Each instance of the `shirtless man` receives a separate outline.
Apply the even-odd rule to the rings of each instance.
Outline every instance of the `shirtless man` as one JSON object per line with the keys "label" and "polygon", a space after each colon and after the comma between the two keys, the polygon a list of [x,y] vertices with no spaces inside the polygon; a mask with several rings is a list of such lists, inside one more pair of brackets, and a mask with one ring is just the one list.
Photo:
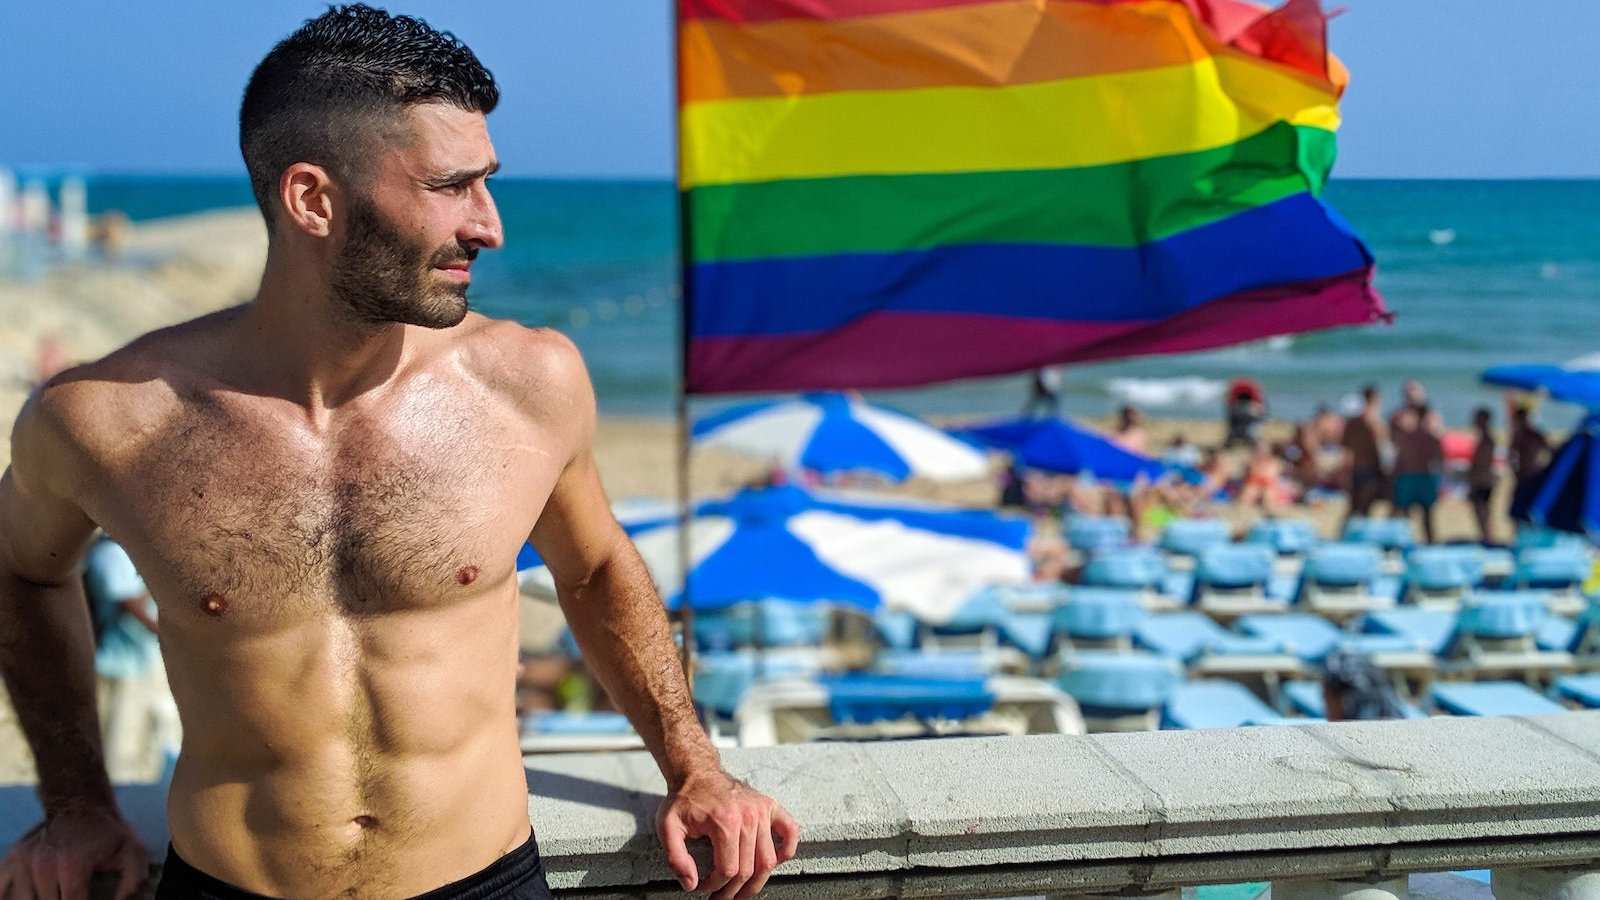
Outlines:
{"label": "shirtless man", "polygon": [[1372,506],[1379,496],[1384,475],[1381,447],[1384,441],[1383,426],[1380,409],[1380,395],[1376,386],[1368,385],[1362,391],[1362,407],[1360,412],[1346,420],[1342,435],[1342,442],[1345,452],[1344,470],[1350,498],[1345,523],[1347,527],[1351,518],[1368,516]]}
{"label": "shirtless man", "polygon": [[[144,336],[100,361],[59,374],[32,397],[14,425],[12,465],[0,481],[0,670],[37,761],[45,821],[12,849],[0,869],[0,895],[81,899],[92,872],[118,872],[120,898],[144,880],[147,857],[116,808],[97,739],[90,627],[76,569],[97,524],[125,546],[159,602],[161,643],[184,734],[167,806],[172,842],[158,896],[407,897],[442,888],[437,896],[548,897],[530,826],[514,702],[517,648],[516,549],[530,536],[555,575],[563,608],[591,666],[655,755],[669,787],[656,821],[668,862],[686,889],[749,897],[796,848],[798,827],[774,802],[725,774],[693,711],[661,603],[635,550],[610,513],[590,450],[597,412],[579,352],[561,335],[467,314],[471,261],[503,238],[486,179],[498,166],[484,120],[499,98],[493,79],[464,45],[416,20],[358,6],[332,9],[277,45],[252,76],[241,111],[241,146],[271,235],[266,270],[252,302]],[[684,838],[710,837],[715,866],[698,873]]]}

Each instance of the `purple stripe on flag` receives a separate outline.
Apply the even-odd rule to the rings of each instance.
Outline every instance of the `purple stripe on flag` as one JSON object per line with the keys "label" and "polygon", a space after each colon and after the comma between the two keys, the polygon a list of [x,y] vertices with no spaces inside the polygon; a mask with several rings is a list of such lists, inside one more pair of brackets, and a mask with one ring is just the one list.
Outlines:
{"label": "purple stripe on flag", "polygon": [[687,388],[692,393],[903,387],[947,380],[1015,372],[1052,364],[1139,355],[1193,351],[1313,329],[1369,323],[1386,317],[1381,300],[1371,286],[1372,268],[1364,267],[1338,276],[1236,293],[1162,319],[1127,322],[1073,322],[965,313],[882,312],[866,314],[839,328],[819,332],[750,337],[695,337],[689,348]]}

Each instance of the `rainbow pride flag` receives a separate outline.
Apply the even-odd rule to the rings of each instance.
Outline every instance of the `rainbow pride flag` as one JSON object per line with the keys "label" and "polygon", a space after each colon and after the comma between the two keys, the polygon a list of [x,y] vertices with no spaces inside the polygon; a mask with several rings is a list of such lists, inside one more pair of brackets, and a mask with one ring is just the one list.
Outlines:
{"label": "rainbow pride flag", "polygon": [[692,393],[902,386],[1016,371],[1062,362],[1195,350],[1291,332],[1369,322],[1388,316],[1371,285],[1373,258],[1349,227],[1318,198],[1334,158],[1338,100],[1348,76],[1326,47],[1326,19],[1316,0],[1293,0],[1273,11],[1236,0],[679,0],[680,187],[683,205],[687,389]]}

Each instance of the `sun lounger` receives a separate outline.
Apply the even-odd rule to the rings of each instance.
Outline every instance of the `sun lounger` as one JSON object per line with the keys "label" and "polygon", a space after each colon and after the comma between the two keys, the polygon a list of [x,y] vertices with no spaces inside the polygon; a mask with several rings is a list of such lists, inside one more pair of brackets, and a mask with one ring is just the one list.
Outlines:
{"label": "sun lounger", "polygon": [[1249,636],[1224,629],[1208,616],[1193,611],[1150,616],[1136,626],[1134,634],[1136,647],[1182,662],[1193,677],[1222,677],[1261,686],[1268,697],[1274,697],[1281,679],[1303,676],[1306,672],[1306,666],[1277,639]]}
{"label": "sun lounger", "polygon": [[624,715],[613,712],[578,713],[543,711],[524,716],[521,722],[521,750],[525,754],[567,752],[587,752],[643,749],[645,744]]}
{"label": "sun lounger", "polygon": [[1102,588],[1078,588],[1073,590],[1070,601],[1056,610],[1051,618],[1057,648],[1072,649],[1131,650],[1133,629],[1148,615],[1137,592]]}
{"label": "sun lounger", "polygon": [[964,604],[948,619],[937,623],[923,622],[918,641],[922,647],[936,649],[996,649],[1003,646],[1012,647],[1036,659],[1041,659],[1049,653],[1052,641],[1052,622],[1050,614],[1041,612],[1015,612],[1006,607],[1001,596],[984,590]]}
{"label": "sun lounger", "polygon": [[741,700],[735,715],[740,746],[751,747],[816,740],[842,740],[972,734],[1084,733],[1083,724],[1074,701],[1054,686],[1037,679],[1000,677],[982,678],[926,678],[855,673],[849,675],[783,679],[753,686]]}
{"label": "sun lounger", "polygon": [[1163,711],[1162,727],[1169,729],[1233,728],[1250,725],[1281,724],[1287,722],[1303,723],[1308,720],[1287,720],[1244,687],[1229,681],[1197,681],[1184,684],[1174,690]]}
{"label": "sun lounger", "polygon": [[1089,651],[1070,654],[1064,658],[1056,683],[1076,700],[1089,732],[1120,732],[1154,730],[1159,726],[1161,709],[1184,678],[1183,671],[1177,661],[1147,653],[1122,653],[1102,651]]}
{"label": "sun lounger", "polygon": [[1104,549],[1125,545],[1130,542],[1130,527],[1127,520],[1119,517],[1072,515],[1066,518],[1063,529],[1068,545],[1075,550],[1085,554]]}
{"label": "sun lounger", "polygon": [[1002,647],[990,650],[959,649],[953,650],[886,650],[879,652],[871,668],[881,674],[920,677],[980,677],[997,674],[1022,675],[1031,667],[1028,657],[1015,649]]}
{"label": "sun lounger", "polygon": [[1407,556],[1404,587],[1402,591],[1402,602],[1425,608],[1454,609],[1468,593],[1481,587],[1485,580],[1483,554],[1480,548],[1468,545],[1417,547]]}
{"label": "sun lounger", "polygon": [[1562,706],[1522,683],[1506,681],[1489,681],[1472,683],[1450,682],[1435,684],[1432,693],[1434,704],[1441,713],[1460,716],[1520,716],[1541,715],[1565,711]]}
{"label": "sun lounger", "polygon": [[1600,709],[1600,672],[1580,675],[1570,675],[1557,679],[1554,687],[1557,696],[1580,707],[1590,709]]}
{"label": "sun lounger", "polygon": [[1412,522],[1408,519],[1353,518],[1347,523],[1342,538],[1343,542],[1372,545],[1389,554],[1397,561],[1399,556],[1414,546],[1416,539]]}
{"label": "sun lounger", "polygon": [[1305,555],[1319,542],[1315,527],[1310,521],[1295,519],[1262,519],[1254,524],[1246,535],[1245,543],[1268,545],[1281,557],[1299,558]]}
{"label": "sun lounger", "polygon": [[1440,672],[1476,678],[1515,675],[1531,682],[1549,678],[1552,673],[1574,668],[1572,653],[1540,649],[1538,642],[1540,624],[1547,618],[1540,596],[1509,592],[1487,592],[1469,595],[1458,612],[1412,608],[1389,610],[1371,614],[1362,621],[1364,632],[1406,636],[1438,658]]}
{"label": "sun lounger", "polygon": [[1368,612],[1395,606],[1395,597],[1381,586],[1383,562],[1381,549],[1374,545],[1346,543],[1324,544],[1312,550],[1303,567],[1295,600],[1295,606],[1337,621],[1347,621]]}
{"label": "sun lounger", "polygon": [[1164,528],[1157,545],[1166,555],[1168,563],[1174,569],[1193,568],[1202,552],[1211,547],[1228,544],[1232,541],[1230,523],[1220,519],[1179,519],[1171,522]]}
{"label": "sun lounger", "polygon": [[1559,615],[1576,615],[1586,607],[1587,601],[1580,589],[1591,573],[1593,566],[1588,549],[1565,545],[1548,547],[1532,547],[1519,552],[1512,581],[1515,588],[1546,591],[1547,608]]}
{"label": "sun lounger", "polygon": [[1235,625],[1236,630],[1245,635],[1277,641],[1284,650],[1310,665],[1319,664],[1332,650],[1353,636],[1326,620],[1313,614],[1301,613],[1253,615],[1241,617]]}
{"label": "sun lounger", "polygon": [[[1326,718],[1326,707],[1322,681],[1295,681],[1284,683],[1281,690],[1283,700],[1289,711],[1296,715],[1320,720]],[[1401,703],[1406,718],[1426,718],[1427,714],[1412,703],[1402,699]]]}
{"label": "sun lounger", "polygon": [[1259,545],[1229,544],[1209,547],[1202,551],[1196,566],[1193,605],[1218,618],[1230,618],[1252,613],[1280,611],[1287,607],[1287,599],[1275,599],[1269,595],[1268,588],[1273,576],[1274,555],[1268,548]]}
{"label": "sun lounger", "polygon": [[696,656],[693,683],[693,701],[701,708],[713,735],[730,732],[734,715],[744,694],[754,686],[765,681],[800,676],[812,676],[841,669],[842,664],[835,654],[820,648],[785,648],[759,651],[751,650],[700,654]]}
{"label": "sun lounger", "polygon": [[1145,547],[1123,547],[1097,551],[1091,555],[1078,580],[1086,587],[1107,588],[1138,592],[1140,602],[1148,609],[1175,609],[1187,602],[1192,579],[1188,573],[1174,572],[1169,569],[1165,558],[1156,549]]}
{"label": "sun lounger", "polygon": [[916,647],[920,623],[913,613],[902,610],[879,609],[874,612],[872,618],[873,628],[878,638],[885,647],[904,650]]}
{"label": "sun lounger", "polygon": [[777,600],[765,600],[732,606],[724,609],[701,611],[696,614],[694,631],[696,643],[703,652],[726,651],[741,647],[771,647],[814,646],[822,643],[827,632],[829,608],[822,604],[806,604]]}

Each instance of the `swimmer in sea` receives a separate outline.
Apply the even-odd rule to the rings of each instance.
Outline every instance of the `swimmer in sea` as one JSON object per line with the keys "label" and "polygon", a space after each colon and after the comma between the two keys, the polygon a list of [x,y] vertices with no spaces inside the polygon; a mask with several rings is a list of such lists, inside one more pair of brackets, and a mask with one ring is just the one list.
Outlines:
{"label": "swimmer in sea", "polygon": [[[118,875],[117,897],[130,897],[147,875],[146,853],[120,814],[102,760],[95,715],[91,633],[77,566],[97,525],[125,547],[159,604],[161,647],[184,733],[166,807],[171,835],[158,897],[549,897],[529,818],[514,699],[518,642],[517,549],[530,538],[553,572],[564,612],[591,668],[655,757],[668,786],[655,826],[681,886],[723,898],[752,896],[796,849],[799,827],[777,803],[726,774],[695,714],[663,607],[637,552],[612,516],[592,456],[596,400],[579,351],[562,335],[468,312],[472,261],[502,243],[502,228],[487,182],[499,165],[485,125],[500,90],[467,46],[421,21],[357,5],[330,9],[275,46],[249,79],[240,113],[241,147],[270,240],[260,291],[247,303],[146,335],[102,359],[61,372],[35,391],[14,425],[12,462],[0,485],[0,670],[37,763],[44,822],[13,846],[0,867],[0,896],[84,898],[93,872]],[[709,837],[714,863],[699,871],[684,842]]]}

